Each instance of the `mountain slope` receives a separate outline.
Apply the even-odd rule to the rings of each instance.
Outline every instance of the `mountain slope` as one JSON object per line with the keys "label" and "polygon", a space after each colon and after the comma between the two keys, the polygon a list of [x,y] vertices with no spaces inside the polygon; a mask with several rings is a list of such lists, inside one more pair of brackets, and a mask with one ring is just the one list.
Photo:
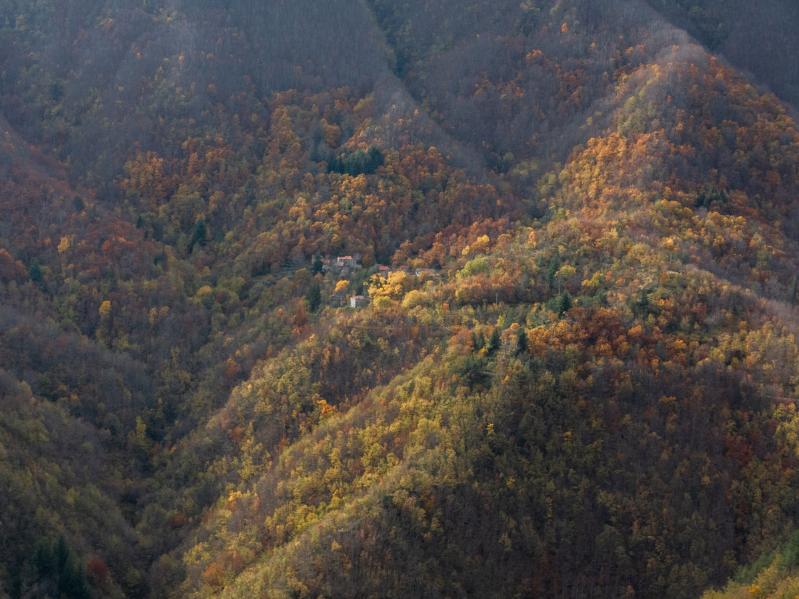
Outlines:
{"label": "mountain slope", "polygon": [[[9,492],[1,512],[0,589],[13,596],[62,592],[68,596],[414,596],[689,597],[722,583],[741,566],[776,547],[795,524],[797,354],[799,133],[787,106],[752,83],[776,76],[753,62],[753,82],[698,44],[719,7],[707,1],[701,13],[657,2],[332,2],[70,2],[0,3],[0,106],[6,117],[0,149],[0,293],[0,355],[5,376],[0,444]],[[741,35],[758,35],[762,26],[735,21]]]}
{"label": "mountain slope", "polygon": [[752,74],[759,83],[767,85],[784,100],[796,107],[799,100],[799,69],[794,62],[785,58],[795,53],[797,42],[794,33],[799,17],[799,8],[788,0],[768,0],[755,5],[740,0],[728,1],[716,0],[690,1],[651,0],[650,4],[670,18],[681,27],[685,27],[712,50],[721,54],[738,67]]}
{"label": "mountain slope", "polygon": [[101,182],[116,174],[125,151],[136,143],[146,149],[176,151],[172,137],[163,127],[186,135],[236,127],[235,116],[246,122],[251,114],[264,115],[260,100],[271,92],[293,88],[319,89],[349,85],[360,88],[373,86],[384,71],[379,34],[371,25],[369,13],[339,1],[322,6],[313,2],[269,3],[117,2],[75,0],[18,6],[13,2],[3,2],[0,18],[9,28],[3,40],[4,111],[36,139],[54,142],[74,167],[91,173]]}
{"label": "mountain slope", "polygon": [[756,597],[765,599],[794,597],[799,591],[799,583],[796,576],[796,538],[794,537],[777,552],[765,556],[741,571],[734,582],[729,583],[723,591],[709,591],[703,595],[703,599],[735,599],[741,597]]}
{"label": "mountain slope", "polygon": [[[792,412],[773,411],[772,405],[795,394],[797,349],[790,287],[779,284],[796,268],[796,245],[775,220],[794,209],[787,194],[793,176],[778,163],[796,149],[797,131],[774,98],[764,97],[716,61],[689,47],[692,57],[645,67],[619,85],[613,128],[575,151],[548,193],[554,214],[541,227],[498,239],[494,250],[465,250],[443,283],[405,291],[373,312],[402,309],[425,322],[434,319],[440,305],[451,306],[446,318],[452,337],[431,356],[340,416],[327,416],[317,430],[265,461],[266,475],[245,477],[218,504],[197,545],[186,553],[187,593],[196,587],[198,596],[270,594],[277,596],[693,596],[770,543],[795,516],[787,490],[794,484],[795,456],[771,432],[775,426],[791,426]],[[756,179],[738,178],[744,167],[727,159],[765,127],[787,144],[762,162],[784,174],[784,181],[765,192]],[[647,127],[637,114],[651,101],[679,89],[694,90],[660,111],[661,120]],[[717,113],[738,133],[727,146],[703,145]],[[717,163],[716,181],[728,181],[724,193],[708,199],[707,166],[685,161],[686,155]],[[694,126],[684,127],[677,118],[693,105]],[[758,244],[770,245],[761,264],[752,258]],[[266,371],[244,386],[245,390],[269,381]],[[266,440],[255,421],[250,443]]]}

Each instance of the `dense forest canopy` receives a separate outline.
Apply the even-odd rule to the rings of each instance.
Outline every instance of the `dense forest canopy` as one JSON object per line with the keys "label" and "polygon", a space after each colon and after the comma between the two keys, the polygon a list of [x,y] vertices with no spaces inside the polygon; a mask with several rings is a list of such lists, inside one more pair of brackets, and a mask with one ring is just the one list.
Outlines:
{"label": "dense forest canopy", "polygon": [[798,8],[788,0],[328,0],[0,0],[0,597],[450,597],[657,598],[788,597],[796,594],[799,467],[799,173]]}

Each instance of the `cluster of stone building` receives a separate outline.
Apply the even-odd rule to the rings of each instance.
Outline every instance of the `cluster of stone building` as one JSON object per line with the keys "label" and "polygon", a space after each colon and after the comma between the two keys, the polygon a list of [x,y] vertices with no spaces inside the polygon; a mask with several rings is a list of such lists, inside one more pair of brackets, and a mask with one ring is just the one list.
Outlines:
{"label": "cluster of stone building", "polygon": [[[332,275],[340,279],[348,279],[362,269],[361,259],[360,255],[346,255],[342,256],[321,258],[322,272]],[[374,273],[387,279],[392,273],[401,271],[411,276],[420,277],[439,276],[439,272],[433,269],[396,269],[385,265],[379,264],[374,267]],[[348,306],[353,309],[360,309],[369,305],[370,297],[363,295],[341,295],[333,295],[334,302],[340,306]]]}

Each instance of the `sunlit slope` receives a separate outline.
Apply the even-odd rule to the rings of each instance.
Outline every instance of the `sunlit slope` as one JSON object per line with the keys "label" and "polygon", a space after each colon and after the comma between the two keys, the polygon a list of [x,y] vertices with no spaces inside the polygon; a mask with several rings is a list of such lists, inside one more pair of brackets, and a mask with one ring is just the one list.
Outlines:
{"label": "sunlit slope", "polygon": [[722,591],[709,591],[702,596],[703,599],[740,599],[747,598],[770,599],[790,599],[799,595],[799,578],[796,571],[797,561],[796,537],[775,552],[765,555],[751,565],[746,567],[736,576],[735,581],[729,583]]}
{"label": "sunlit slope", "polygon": [[[618,85],[610,127],[575,150],[562,170],[543,180],[553,215],[543,224],[465,247],[443,281],[409,285],[373,306],[364,316],[375,320],[398,311],[419,320],[445,322],[450,337],[429,356],[342,413],[321,414],[314,431],[262,461],[267,471],[234,485],[218,503],[194,547],[182,557],[187,577],[180,592],[203,596],[433,596],[693,597],[769,546],[794,519],[790,488],[796,483],[791,431],[797,426],[795,410],[781,406],[796,395],[795,295],[790,276],[797,266],[791,219],[798,133],[780,105],[695,48],[688,47],[638,70]],[[754,159],[738,151],[760,138],[777,140]],[[658,120],[644,118],[657,105]],[[262,383],[258,373],[244,388]],[[246,434],[259,440],[258,426]]]}

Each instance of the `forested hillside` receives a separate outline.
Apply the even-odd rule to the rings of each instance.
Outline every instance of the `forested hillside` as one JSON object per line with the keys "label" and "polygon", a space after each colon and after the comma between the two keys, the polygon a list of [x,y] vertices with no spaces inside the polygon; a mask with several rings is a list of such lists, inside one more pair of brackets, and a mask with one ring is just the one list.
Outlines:
{"label": "forested hillside", "polygon": [[701,599],[734,599],[755,597],[765,599],[771,599],[795,597],[799,591],[799,579],[797,579],[797,537],[793,536],[785,545],[774,552],[763,556],[754,563],[743,568],[732,581],[721,591],[709,591],[703,595]]}
{"label": "forested hillside", "polygon": [[796,23],[799,18],[799,5],[789,0],[765,0],[755,3],[738,0],[650,0],[650,4],[707,45],[712,51],[719,52],[738,67],[753,75],[762,84],[767,85],[784,99],[796,106],[799,101],[799,65],[785,58],[797,51]]}
{"label": "forested hillside", "polygon": [[364,1],[0,0],[0,597],[496,597],[611,598],[793,596],[799,481],[799,132],[795,119],[797,73],[791,57],[799,15],[791,3],[635,0]]}

